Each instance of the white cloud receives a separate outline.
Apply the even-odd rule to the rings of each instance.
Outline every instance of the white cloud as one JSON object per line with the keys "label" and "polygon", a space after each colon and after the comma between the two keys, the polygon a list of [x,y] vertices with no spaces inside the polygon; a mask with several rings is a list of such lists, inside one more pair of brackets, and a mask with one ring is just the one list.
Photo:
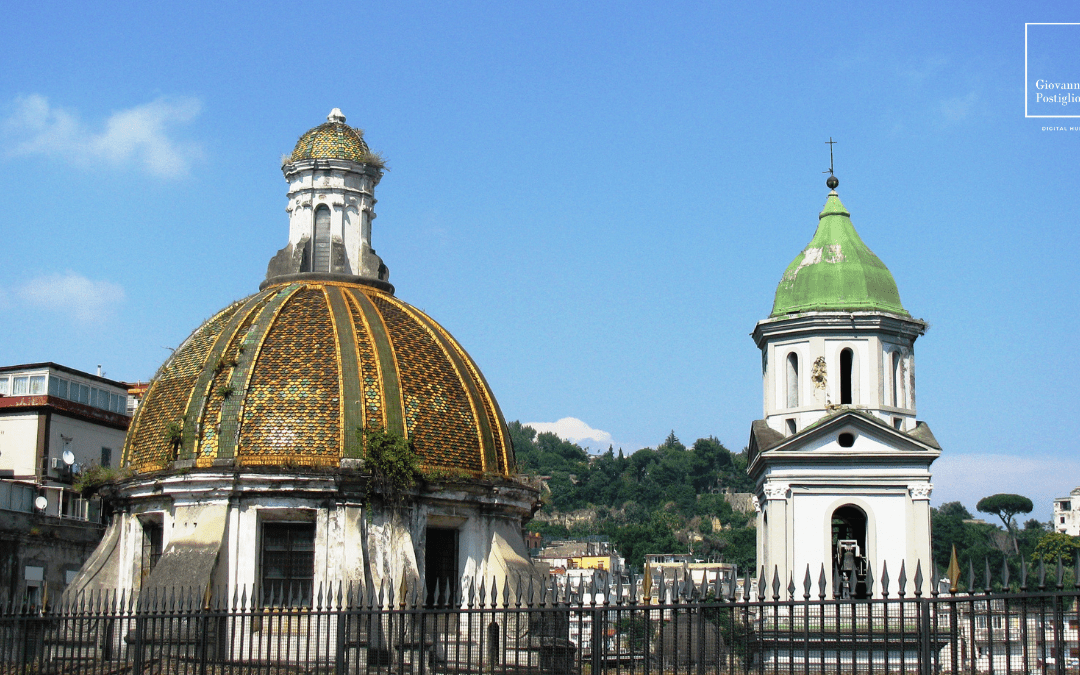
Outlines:
{"label": "white cloud", "polygon": [[98,132],[81,122],[77,113],[51,105],[46,97],[38,94],[16,97],[13,106],[14,110],[3,122],[3,146],[5,154],[11,157],[36,156],[56,157],[83,167],[104,163],[116,166],[137,165],[160,177],[178,177],[187,174],[193,162],[204,154],[198,144],[178,140],[173,137],[174,127],[191,121],[201,112],[201,102],[194,98],[163,98],[113,113]]}
{"label": "white cloud", "polygon": [[68,313],[79,323],[90,324],[101,323],[113,314],[118,306],[125,300],[125,292],[122,286],[114,282],[92,280],[70,271],[64,274],[48,275],[33,279],[7,293],[0,290],[0,297],[8,296],[10,305],[20,305]]}
{"label": "white cloud", "polygon": [[606,450],[613,442],[611,434],[605,431],[594,429],[581,420],[573,417],[566,417],[554,422],[528,422],[523,425],[531,427],[538,432],[550,432],[555,434],[563,440],[597,450]]}
{"label": "white cloud", "polygon": [[1034,509],[1030,515],[1018,517],[1021,522],[1029,518],[1045,521],[1051,517],[1053,498],[1068,495],[1070,490],[1080,484],[1080,458],[1053,456],[1026,457],[1001,454],[954,454],[946,452],[931,466],[934,487],[933,502],[935,506],[948,501],[960,501],[977,517],[974,506],[983,497],[1000,493],[1013,493],[1023,495],[1033,500]]}

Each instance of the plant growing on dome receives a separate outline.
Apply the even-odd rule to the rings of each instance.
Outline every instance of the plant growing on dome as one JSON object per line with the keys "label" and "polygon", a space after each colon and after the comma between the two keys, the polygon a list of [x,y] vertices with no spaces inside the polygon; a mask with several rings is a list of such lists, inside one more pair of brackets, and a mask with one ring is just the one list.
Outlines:
{"label": "plant growing on dome", "polygon": [[358,431],[365,455],[365,467],[371,476],[368,487],[369,498],[373,490],[385,500],[392,502],[401,502],[406,493],[414,488],[423,476],[419,469],[420,459],[416,453],[411,440],[395,433],[380,428],[364,427]]}
{"label": "plant growing on dome", "polygon": [[167,441],[173,446],[178,446],[181,444],[183,436],[183,426],[181,421],[173,421],[168,424],[164,432],[164,435]]}
{"label": "plant growing on dome", "polygon": [[235,392],[235,388],[230,384],[223,384],[216,389],[217,395],[223,398],[227,398]]}
{"label": "plant growing on dome", "polygon": [[367,152],[364,156],[364,163],[374,167],[381,171],[386,171],[387,169],[385,158],[378,152]]}

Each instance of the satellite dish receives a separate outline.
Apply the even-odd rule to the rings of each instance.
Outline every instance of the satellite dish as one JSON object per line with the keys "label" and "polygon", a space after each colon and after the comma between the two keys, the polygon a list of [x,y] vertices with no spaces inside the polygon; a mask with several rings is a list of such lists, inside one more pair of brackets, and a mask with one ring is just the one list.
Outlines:
{"label": "satellite dish", "polygon": [[62,455],[62,458],[65,464],[70,467],[74,464],[75,458],[74,453],[70,450],[65,450]]}
{"label": "satellite dish", "polygon": [[48,505],[48,499],[44,496],[38,496],[35,500],[35,505],[38,510],[44,510]]}

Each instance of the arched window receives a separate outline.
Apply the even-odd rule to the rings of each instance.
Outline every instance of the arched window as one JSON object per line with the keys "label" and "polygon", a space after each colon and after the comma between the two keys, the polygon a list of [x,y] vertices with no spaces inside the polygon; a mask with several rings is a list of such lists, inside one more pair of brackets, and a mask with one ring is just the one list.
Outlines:
{"label": "arched window", "polygon": [[312,272],[330,272],[330,264],[331,241],[330,232],[330,209],[324,205],[320,205],[315,212],[315,218],[313,244],[313,261]]}
{"label": "arched window", "polygon": [[799,371],[798,356],[794,351],[788,354],[786,361],[786,408],[795,408],[799,406]]}
{"label": "arched window", "polygon": [[854,356],[853,351],[849,348],[844,348],[840,354],[840,404],[853,404],[853,384],[854,372],[853,374]]}
{"label": "arched window", "polygon": [[893,405],[896,407],[906,407],[906,398],[904,390],[903,375],[903,366],[900,352],[892,352],[892,371]]}

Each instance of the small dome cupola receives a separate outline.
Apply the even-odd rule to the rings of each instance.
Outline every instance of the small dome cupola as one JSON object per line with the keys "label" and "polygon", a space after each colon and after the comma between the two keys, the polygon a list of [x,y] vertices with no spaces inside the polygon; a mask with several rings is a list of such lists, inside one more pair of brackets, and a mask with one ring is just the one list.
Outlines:
{"label": "small dome cupola", "polygon": [[771,317],[777,317],[801,312],[822,311],[880,311],[907,316],[908,312],[902,306],[897,286],[889,270],[861,239],[852,224],[849,213],[842,203],[835,189],[840,182],[831,175],[827,182],[830,191],[823,209],[819,215],[818,227],[811,241],[786,269],[777,288]]}
{"label": "small dome cupola", "polygon": [[337,279],[365,283],[392,292],[388,269],[371,245],[371,224],[376,216],[374,190],[386,169],[382,157],[371,151],[360,129],[348,126],[341,110],[334,107],[324,123],[302,134],[291,153],[283,158],[282,171],[288,183],[289,243],[270,260],[265,284],[293,279]]}

